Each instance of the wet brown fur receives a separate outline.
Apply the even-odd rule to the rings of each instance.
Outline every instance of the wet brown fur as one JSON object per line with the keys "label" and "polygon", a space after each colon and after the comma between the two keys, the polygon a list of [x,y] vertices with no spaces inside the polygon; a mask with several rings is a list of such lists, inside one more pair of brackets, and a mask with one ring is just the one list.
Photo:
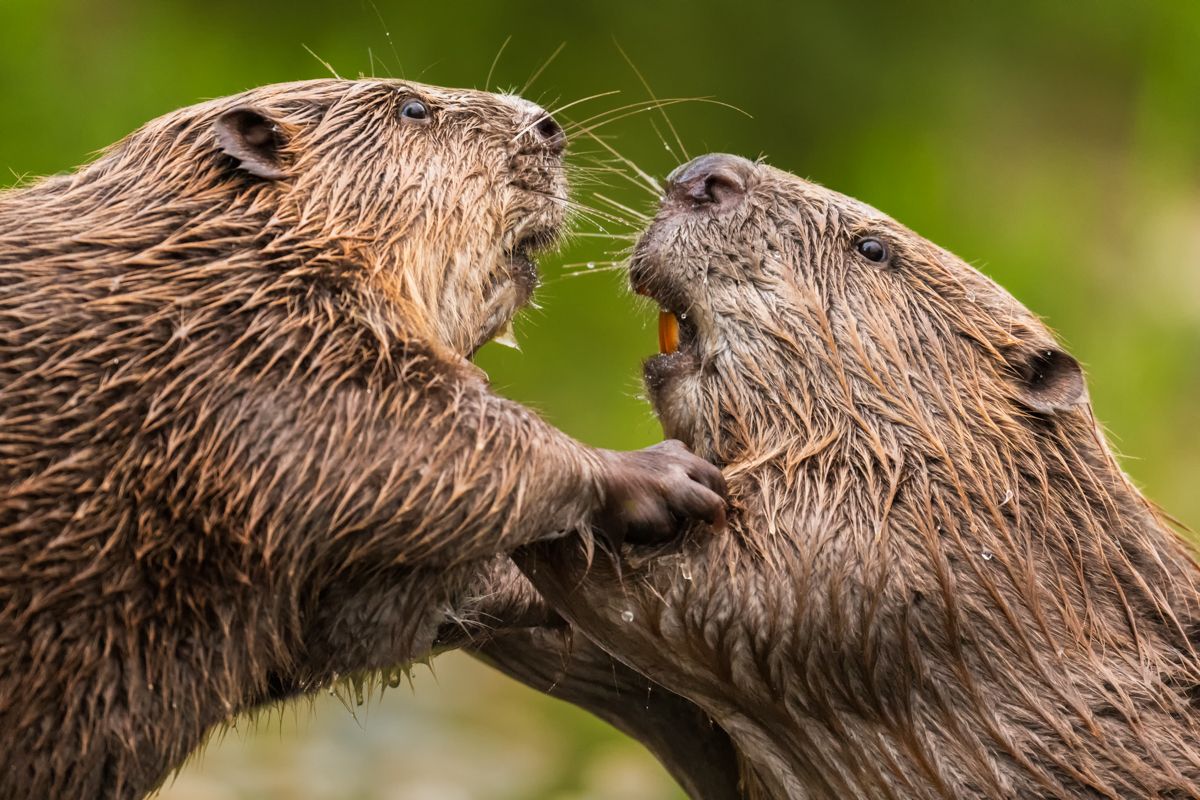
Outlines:
{"label": "wet brown fur", "polygon": [[[1188,547],[1121,472],[1092,413],[1080,372],[1042,323],[997,285],[953,255],[863,204],[762,164],[746,164],[743,198],[696,209],[668,198],[634,254],[633,280],[690,322],[680,354],[648,363],[646,380],[665,429],[724,467],[734,510],[729,535],[695,537],[681,553],[665,554],[617,574],[600,560],[589,569],[569,542],[529,547],[521,563],[539,589],[584,634],[664,687],[695,702],[721,725],[745,762],[741,788],[747,797],[834,798],[1200,798],[1200,745],[1197,569]],[[863,236],[879,237],[891,251],[886,264],[870,263],[854,250]]]}
{"label": "wet brown fur", "polygon": [[[428,654],[442,628],[468,624],[492,572],[505,573],[497,554],[589,521],[612,495],[621,457],[579,445],[522,407],[495,396],[466,357],[527,299],[534,277],[519,257],[523,236],[541,243],[561,225],[565,192],[560,147],[538,137],[542,110],[517,98],[380,80],[324,80],[265,87],[181,110],[151,122],[81,170],[0,194],[0,797],[135,797],[155,788],[215,726],[258,704],[327,685],[344,674],[393,666]],[[665,494],[657,477],[690,462],[671,446],[646,455],[619,483]],[[266,122],[247,143],[276,145],[265,168],[222,125],[231,113]],[[414,96],[428,103],[430,119],[413,125],[398,112]]]}

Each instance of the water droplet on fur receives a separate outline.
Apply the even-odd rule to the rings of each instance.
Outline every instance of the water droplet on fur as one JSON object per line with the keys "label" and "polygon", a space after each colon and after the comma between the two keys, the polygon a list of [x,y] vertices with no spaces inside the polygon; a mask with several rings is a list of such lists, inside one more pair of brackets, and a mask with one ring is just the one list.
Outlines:
{"label": "water droplet on fur", "polygon": [[620,616],[623,622],[628,623],[632,623],[634,620],[634,613],[630,610],[626,610],[621,612]]}
{"label": "water droplet on fur", "polygon": [[1007,504],[1012,500],[1013,494],[1011,489],[1006,492],[999,505],[1001,508]]}
{"label": "water droplet on fur", "polygon": [[686,320],[687,318],[687,314],[686,312],[682,312],[679,316],[681,320]]}
{"label": "water droplet on fur", "polygon": [[680,565],[680,569],[681,575],[685,581],[693,581],[693,576],[688,563],[684,563]]}
{"label": "water droplet on fur", "polygon": [[994,558],[994,554],[991,551],[985,550],[980,553],[982,559],[986,561],[990,561]]}
{"label": "water droplet on fur", "polygon": [[973,291],[967,293],[967,298],[968,302],[974,302],[976,299],[976,295]]}

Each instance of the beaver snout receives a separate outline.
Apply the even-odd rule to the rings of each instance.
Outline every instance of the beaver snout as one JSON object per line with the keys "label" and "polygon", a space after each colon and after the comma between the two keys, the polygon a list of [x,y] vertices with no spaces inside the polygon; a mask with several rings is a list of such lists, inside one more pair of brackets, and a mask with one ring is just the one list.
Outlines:
{"label": "beaver snout", "polygon": [[708,207],[717,210],[735,205],[744,197],[749,179],[755,168],[753,163],[742,157],[726,154],[709,154],[697,158],[677,168],[667,177],[666,199],[680,204],[688,208]]}

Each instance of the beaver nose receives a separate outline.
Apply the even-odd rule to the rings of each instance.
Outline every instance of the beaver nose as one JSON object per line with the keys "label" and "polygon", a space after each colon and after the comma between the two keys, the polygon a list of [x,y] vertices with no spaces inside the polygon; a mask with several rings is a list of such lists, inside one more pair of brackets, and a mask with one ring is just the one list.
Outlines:
{"label": "beaver nose", "polygon": [[535,135],[553,154],[560,154],[566,149],[566,136],[564,130],[548,112],[542,112],[533,128]]}
{"label": "beaver nose", "polygon": [[706,206],[725,207],[736,203],[744,196],[748,180],[754,169],[754,163],[738,156],[718,153],[701,156],[677,168],[667,177],[666,197],[694,206]]}

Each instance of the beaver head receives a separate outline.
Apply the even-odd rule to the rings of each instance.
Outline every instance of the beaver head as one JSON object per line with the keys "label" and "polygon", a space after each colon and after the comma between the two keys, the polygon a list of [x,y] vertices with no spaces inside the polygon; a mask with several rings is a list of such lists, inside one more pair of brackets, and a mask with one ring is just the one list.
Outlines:
{"label": "beaver head", "polygon": [[388,80],[335,80],[329,79],[267,86],[183,109],[158,118],[120,142],[93,166],[60,181],[72,186],[62,201],[78,209],[85,193],[98,201],[87,221],[93,228],[123,227],[125,238],[152,236],[157,222],[168,221],[178,238],[187,236],[210,247],[223,241],[232,252],[239,237],[252,233],[256,249],[285,269],[294,266],[326,280],[337,274],[403,306],[413,333],[458,355],[468,355],[505,328],[515,311],[528,300],[537,278],[533,256],[554,242],[565,218],[566,186],[562,160],[567,138],[543,108],[517,97]]}
{"label": "beaver head", "polygon": [[[899,417],[888,429],[907,443],[915,426],[931,434],[921,440],[946,440],[946,425],[958,419],[986,436],[988,422],[974,415],[955,415],[944,423],[948,410],[995,406],[1018,418],[1069,410],[1087,404],[1086,389],[1078,363],[1058,346],[1045,327],[1006,292],[950,254],[910,233],[870,206],[773,169],[730,156],[708,156],[677,170],[659,217],[638,245],[630,275],[636,289],[661,304],[660,343],[664,353],[646,363],[646,384],[667,432],[693,443],[720,464],[733,464],[746,455],[793,447],[798,434],[810,445],[845,425],[859,429],[855,414]],[[779,414],[799,402],[807,407]]]}
{"label": "beaver head", "polygon": [[694,536],[681,551],[641,557],[637,569],[591,564],[567,542],[532,547],[521,564],[542,593],[585,634],[629,665],[713,715],[750,767],[747,782],[774,797],[962,797],[1189,796],[1200,790],[1200,721],[1192,708],[1200,674],[1192,643],[1199,607],[1193,558],[1119,470],[1092,415],[1081,368],[1034,315],[980,272],[869,206],[768,166],[723,154],[695,159],[672,174],[657,216],[635,249],[630,269],[633,286],[659,303],[661,354],[646,362],[646,385],[665,430],[724,468],[733,508],[728,534]]}

